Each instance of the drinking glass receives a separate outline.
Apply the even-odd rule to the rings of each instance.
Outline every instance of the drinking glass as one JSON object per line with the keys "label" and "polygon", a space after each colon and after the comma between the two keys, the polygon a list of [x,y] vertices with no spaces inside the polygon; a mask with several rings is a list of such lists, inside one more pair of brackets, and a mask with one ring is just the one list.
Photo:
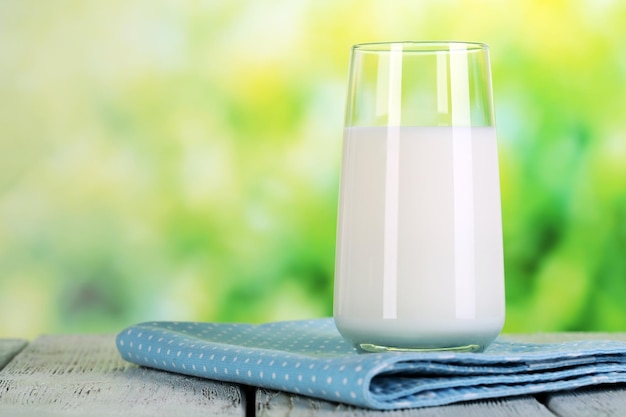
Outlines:
{"label": "drinking glass", "polygon": [[362,44],[352,46],[346,111],[338,215],[334,299],[334,319],[340,333],[360,349],[367,351],[407,350],[444,350],[481,351],[495,339],[502,329],[505,314],[503,253],[497,144],[492,95],[488,46],[480,43],[456,42],[393,42]]}

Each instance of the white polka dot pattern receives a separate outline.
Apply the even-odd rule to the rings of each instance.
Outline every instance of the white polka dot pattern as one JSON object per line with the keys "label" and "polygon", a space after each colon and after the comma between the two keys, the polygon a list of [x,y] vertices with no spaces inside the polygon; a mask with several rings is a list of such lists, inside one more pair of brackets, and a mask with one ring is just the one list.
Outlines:
{"label": "white polka dot pattern", "polygon": [[269,323],[260,325],[181,322],[159,322],[143,323],[127,328],[117,336],[117,346],[123,358],[136,364],[184,374],[281,390],[376,409],[393,409],[442,405],[462,401],[562,390],[603,383],[626,382],[626,343],[615,341],[584,341],[553,344],[525,344],[497,340],[484,353],[408,353],[398,352],[376,353],[360,353],[340,336],[331,319]]}

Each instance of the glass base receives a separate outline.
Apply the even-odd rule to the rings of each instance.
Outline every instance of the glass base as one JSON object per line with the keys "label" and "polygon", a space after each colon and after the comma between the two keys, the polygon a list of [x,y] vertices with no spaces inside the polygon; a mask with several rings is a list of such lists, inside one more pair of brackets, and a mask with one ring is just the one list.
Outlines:
{"label": "glass base", "polygon": [[485,347],[477,344],[470,344],[461,346],[457,346],[433,348],[393,347],[362,343],[364,344],[357,344],[356,346],[358,350],[366,352],[378,353],[385,352],[460,352],[482,352]]}

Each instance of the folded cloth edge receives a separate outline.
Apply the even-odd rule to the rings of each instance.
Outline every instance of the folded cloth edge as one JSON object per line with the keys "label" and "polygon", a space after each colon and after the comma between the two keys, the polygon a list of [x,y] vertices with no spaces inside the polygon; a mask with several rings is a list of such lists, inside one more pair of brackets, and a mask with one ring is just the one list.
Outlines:
{"label": "folded cloth edge", "polygon": [[[417,395],[411,395],[405,400],[395,397],[393,403],[382,401],[370,391],[372,379],[378,376],[392,363],[404,360],[410,360],[410,355],[385,355],[387,360],[365,371],[358,389],[353,386],[344,390],[340,387],[336,392],[312,389],[299,381],[294,386],[294,376],[291,381],[277,381],[268,375],[261,385],[257,379],[249,379],[253,375],[263,377],[263,371],[256,365],[257,361],[272,357],[272,350],[260,348],[244,347],[238,350],[248,355],[246,364],[241,364],[237,372],[229,372],[228,367],[220,367],[220,361],[224,359],[208,351],[206,345],[194,346],[194,336],[184,332],[174,332],[185,341],[177,341],[175,347],[172,339],[165,341],[165,336],[143,335],[144,332],[163,332],[162,324],[171,322],[146,322],[128,327],[116,336],[116,344],[124,359],[137,364],[162,370],[222,381],[252,385],[310,396],[332,401],[342,402],[362,407],[381,409],[391,409],[451,404],[456,402],[477,399],[483,399],[526,394],[605,383],[626,382],[626,373],[618,372],[578,377],[574,380],[545,382],[538,383],[533,386],[508,384],[506,389],[500,383],[480,385],[472,392],[456,388],[441,388],[447,393],[444,397],[433,395],[433,391],[425,391]],[[197,338],[199,343],[209,343],[227,351],[233,350],[232,345]],[[296,353],[280,357],[291,360],[295,359],[302,363],[308,357]],[[617,348],[612,352],[609,348],[607,353],[625,354]],[[326,359],[328,367],[334,361]],[[218,348],[213,352],[222,352]]]}

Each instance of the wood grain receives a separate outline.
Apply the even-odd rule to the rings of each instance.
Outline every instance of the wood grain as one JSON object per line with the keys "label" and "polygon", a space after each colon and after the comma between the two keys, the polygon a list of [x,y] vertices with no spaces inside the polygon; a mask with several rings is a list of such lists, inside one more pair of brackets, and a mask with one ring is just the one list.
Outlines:
{"label": "wood grain", "polygon": [[31,343],[7,365],[0,372],[0,416],[22,417],[29,416],[45,417],[68,416],[205,416],[209,415],[232,416],[244,416],[246,411],[246,399],[240,386],[190,377],[139,367],[123,361],[115,348],[113,336],[93,335],[83,336],[43,336]]}
{"label": "wood grain", "polygon": [[8,362],[12,360],[14,356],[18,354],[26,345],[27,341],[19,339],[0,339],[0,369],[2,369]]}
{"label": "wood grain", "polygon": [[577,417],[621,417],[626,416],[626,385],[615,385],[613,386],[601,386],[592,388],[558,393],[547,396],[546,405],[556,414],[560,416]]}
{"label": "wood grain", "polygon": [[504,400],[480,401],[461,403],[446,406],[386,411],[381,411],[365,409],[276,391],[258,389],[256,396],[256,415],[260,417],[332,417],[449,417],[502,417],[506,416],[527,417],[555,417],[552,413],[533,397],[517,397]]}

